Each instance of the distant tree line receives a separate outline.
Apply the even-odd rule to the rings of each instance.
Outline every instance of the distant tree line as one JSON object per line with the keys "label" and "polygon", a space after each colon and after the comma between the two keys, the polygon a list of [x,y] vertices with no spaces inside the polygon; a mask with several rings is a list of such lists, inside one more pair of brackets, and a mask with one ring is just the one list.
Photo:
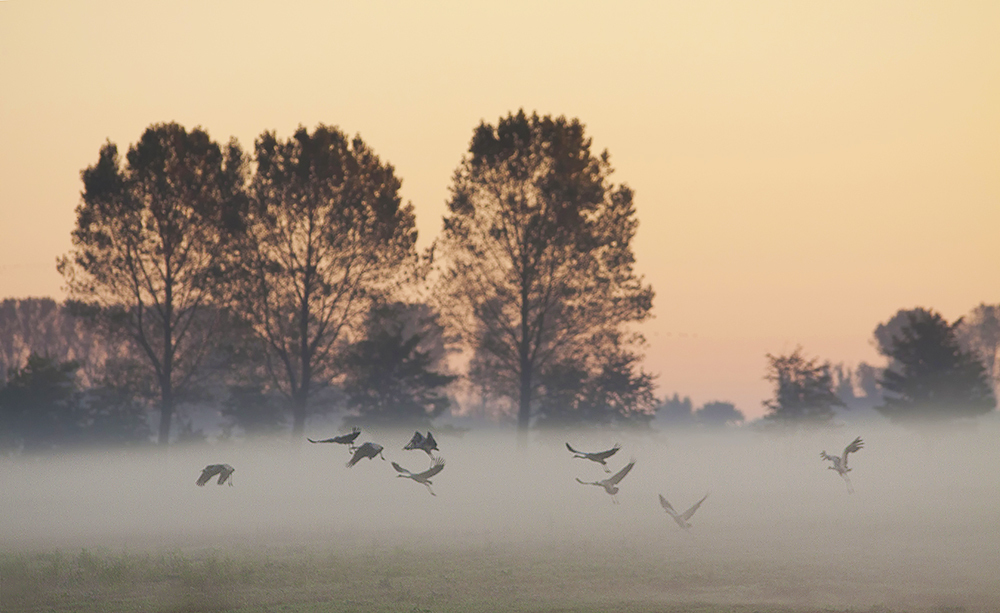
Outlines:
{"label": "distant tree line", "polygon": [[[641,368],[645,340],[636,327],[650,317],[654,291],[635,271],[632,241],[638,228],[632,189],[609,180],[613,170],[608,152],[595,152],[579,120],[517,112],[477,127],[454,175],[441,233],[426,254],[417,254],[414,208],[402,200],[396,171],[363,141],[328,125],[299,129],[286,140],[264,131],[248,153],[234,139],[221,146],[204,131],[169,123],[150,125],[122,157],[111,141],[101,146],[95,163],[81,171],[83,190],[72,235],[73,250],[57,261],[70,295],[63,305],[48,299],[3,300],[0,304],[0,443],[7,450],[28,450],[103,441],[142,442],[154,435],[158,444],[199,437],[186,408],[210,404],[233,430],[249,436],[286,430],[299,440],[309,416],[341,411],[346,425],[391,425],[424,428],[462,399],[470,406],[491,406],[514,418],[522,445],[530,428],[589,426],[649,427],[653,423],[717,426],[744,423],[744,414],[729,402],[713,401],[695,409],[687,398],[655,398],[655,377]],[[874,332],[886,369],[862,365],[853,373],[797,351],[768,358],[766,375],[775,394],[765,402],[768,422],[792,424],[827,424],[860,387],[892,421],[981,415],[994,408],[1000,337],[1000,307],[981,305],[968,317],[950,324],[930,310],[902,311]]]}
{"label": "distant tree line", "polygon": [[[50,300],[8,300],[0,305],[0,406],[8,448],[30,449],[103,428],[140,441],[152,430],[159,444],[193,433],[182,409],[200,403],[214,403],[231,426],[247,433],[290,430],[299,439],[309,416],[341,409],[346,423],[425,426],[452,406],[459,394],[511,407],[523,438],[529,427],[648,422],[655,404],[652,375],[641,370],[643,338],[631,326],[648,318],[654,292],[634,271],[631,241],[638,226],[631,189],[607,180],[612,171],[607,153],[594,154],[581,122],[521,112],[476,127],[468,153],[457,169],[442,235],[426,255],[417,254],[414,208],[401,200],[396,172],[362,141],[328,125],[299,129],[287,140],[264,131],[249,154],[234,139],[220,146],[202,129],[189,130],[175,123],[150,125],[122,157],[115,143],[104,143],[94,164],[81,171],[83,186],[70,252],[58,260],[70,297],[62,306]],[[97,406],[119,407],[99,416]],[[456,364],[470,364],[463,377]]]}

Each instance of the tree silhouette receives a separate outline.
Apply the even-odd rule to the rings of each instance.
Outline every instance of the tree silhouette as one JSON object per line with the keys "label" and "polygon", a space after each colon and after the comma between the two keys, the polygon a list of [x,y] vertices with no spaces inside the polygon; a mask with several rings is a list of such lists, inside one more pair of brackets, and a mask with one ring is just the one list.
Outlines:
{"label": "tree silhouette", "polygon": [[5,448],[33,452],[52,448],[72,440],[77,434],[77,414],[79,402],[75,379],[79,364],[72,361],[58,363],[52,359],[31,353],[23,367],[11,369],[8,373],[8,381],[0,391],[0,441]]}
{"label": "tree silhouette", "polygon": [[731,423],[739,423],[744,421],[745,417],[731,402],[712,401],[705,404],[694,413],[694,417],[699,424],[711,427],[721,427]]}
{"label": "tree silhouette", "polygon": [[187,130],[176,123],[151,125],[130,149],[122,166],[115,144],[109,142],[101,148],[98,162],[82,172],[84,188],[72,237],[74,250],[58,264],[72,298],[97,303],[110,320],[125,330],[153,375],[159,391],[159,444],[167,444],[176,403],[189,388],[210,347],[219,311],[209,308],[216,279],[224,272],[224,257],[232,237],[239,232],[244,161],[241,150],[233,140],[224,151],[202,129]]}
{"label": "tree silhouette", "polygon": [[443,391],[458,377],[441,373],[445,352],[443,330],[436,317],[423,306],[395,303],[374,310],[368,321],[365,338],[349,346],[338,362],[344,375],[343,390],[347,397],[346,407],[354,414],[346,419],[349,425],[424,428],[430,426],[430,420],[449,408],[450,401]]}
{"label": "tree silhouette", "polygon": [[442,261],[442,303],[451,323],[457,327],[474,352],[470,376],[475,384],[516,406],[519,444],[524,445],[532,414],[532,403],[541,373],[557,364],[584,364],[599,342],[613,337],[624,325],[642,321],[649,315],[654,291],[634,272],[631,242],[637,227],[631,189],[607,181],[612,171],[607,152],[594,157],[580,121],[519,113],[501,118],[496,126],[481,123],[475,131],[467,154],[455,173],[442,235],[436,246]]}
{"label": "tree silhouette", "polygon": [[605,348],[591,359],[591,364],[572,361],[556,363],[539,373],[539,388],[537,394],[537,426],[545,428],[612,425],[649,426],[655,414],[654,377],[638,369],[639,356],[613,341],[601,344]]}
{"label": "tree silhouette", "polygon": [[891,420],[901,422],[913,422],[977,416],[994,410],[996,402],[989,376],[976,355],[961,348],[956,331],[963,320],[950,324],[937,312],[921,309],[901,311],[906,321],[881,349],[890,360],[890,365],[882,374],[880,383],[884,391],[884,404],[875,408]]}
{"label": "tree silhouette", "polygon": [[336,376],[335,361],[349,331],[357,331],[373,302],[392,291],[402,277],[403,265],[414,261],[416,232],[412,205],[402,205],[399,193],[400,184],[391,165],[383,163],[358,136],[351,140],[337,128],[319,125],[311,134],[303,127],[285,142],[266,131],[255,142],[256,169],[250,185],[250,204],[246,232],[233,258],[228,287],[233,307],[246,318],[262,344],[266,369],[275,386],[292,401],[292,438],[301,439],[311,397]]}
{"label": "tree silhouette", "polygon": [[1000,305],[994,305],[980,304],[961,320],[956,329],[956,333],[962,348],[975,354],[984,367],[987,374],[991,379],[995,387],[1000,378],[1000,361],[997,356],[1000,351]]}
{"label": "tree silhouette", "polygon": [[774,397],[762,403],[769,412],[765,417],[770,421],[786,425],[821,425],[829,422],[834,415],[834,407],[843,406],[842,402],[835,392],[830,362],[819,362],[817,358],[808,359],[803,356],[801,346],[790,354],[777,356],[766,354],[768,364],[765,379],[774,384]]}

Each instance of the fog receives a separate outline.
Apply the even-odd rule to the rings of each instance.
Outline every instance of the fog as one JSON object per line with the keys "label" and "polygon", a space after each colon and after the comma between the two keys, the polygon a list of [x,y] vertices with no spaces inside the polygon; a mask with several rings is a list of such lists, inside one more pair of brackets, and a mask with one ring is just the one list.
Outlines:
{"label": "fog", "polygon": [[[348,470],[349,452],[342,446],[277,441],[239,442],[139,452],[103,451],[1,460],[0,469],[0,548],[6,551],[91,547],[135,549],[305,546],[381,550],[396,546],[511,551],[528,560],[604,559],[621,567],[624,589],[719,602],[766,602],[838,607],[990,610],[1000,599],[996,576],[1000,567],[1000,427],[992,421],[971,429],[930,435],[884,424],[780,435],[741,429],[695,432],[534,434],[527,450],[519,453],[512,430],[473,431],[462,436],[437,436],[445,469],[433,479],[434,497],[423,485],[398,477],[388,461],[364,459]],[[571,457],[566,441],[581,450],[598,451],[620,442],[623,448],[607,461],[613,475],[633,457],[637,465],[621,482],[616,505],[601,488],[576,483],[610,477],[597,463]],[[372,440],[385,446],[384,456],[417,473],[431,464],[423,452],[401,450],[413,432],[364,431],[358,441]],[[849,457],[854,494],[818,453],[839,454],[855,436],[862,436],[865,448]],[[657,499],[662,493],[680,513],[710,491],[709,497],[690,521],[694,528],[684,533],[664,512]],[[234,466],[233,487],[194,484],[203,466],[223,462]],[[660,574],[661,582],[628,583],[629,559]]]}

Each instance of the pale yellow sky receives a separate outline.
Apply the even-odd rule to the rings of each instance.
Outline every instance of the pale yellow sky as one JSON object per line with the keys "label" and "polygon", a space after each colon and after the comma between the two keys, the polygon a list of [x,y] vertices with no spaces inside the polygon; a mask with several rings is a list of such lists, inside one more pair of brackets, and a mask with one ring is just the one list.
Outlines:
{"label": "pale yellow sky", "polygon": [[580,118],[598,149],[609,149],[618,179],[635,188],[640,227],[635,246],[639,268],[656,290],[655,320],[648,324],[647,368],[659,374],[660,393],[690,395],[696,403],[727,399],[754,416],[770,389],[762,379],[766,352],[784,352],[802,344],[807,353],[835,361],[877,360],[869,342],[872,329],[900,308],[933,307],[952,320],[981,302],[1000,303],[1000,241],[1000,3],[994,2],[434,2],[175,2],[0,0],[0,297],[62,296],[54,259],[69,250],[81,169],[93,163],[106,138],[126,149],[150,123],[168,121],[203,127],[219,142],[235,135],[246,148],[266,128],[287,136],[300,124],[329,123],[362,136],[403,177],[403,196],[414,203],[423,246],[438,233],[450,180],[477,123],[520,109]]}

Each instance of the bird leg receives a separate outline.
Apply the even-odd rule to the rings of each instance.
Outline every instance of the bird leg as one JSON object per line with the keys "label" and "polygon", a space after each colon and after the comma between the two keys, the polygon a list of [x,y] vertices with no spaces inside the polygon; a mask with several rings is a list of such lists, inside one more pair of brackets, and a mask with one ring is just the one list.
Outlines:
{"label": "bird leg", "polygon": [[430,483],[425,483],[426,486],[428,490],[432,496],[436,496],[431,487]]}
{"label": "bird leg", "polygon": [[852,485],[849,479],[846,474],[842,475],[846,483],[847,487],[848,493],[851,494],[854,492]]}
{"label": "bird leg", "polygon": [[607,467],[606,463],[605,465],[603,465],[604,470],[606,473],[610,473],[612,471]]}

